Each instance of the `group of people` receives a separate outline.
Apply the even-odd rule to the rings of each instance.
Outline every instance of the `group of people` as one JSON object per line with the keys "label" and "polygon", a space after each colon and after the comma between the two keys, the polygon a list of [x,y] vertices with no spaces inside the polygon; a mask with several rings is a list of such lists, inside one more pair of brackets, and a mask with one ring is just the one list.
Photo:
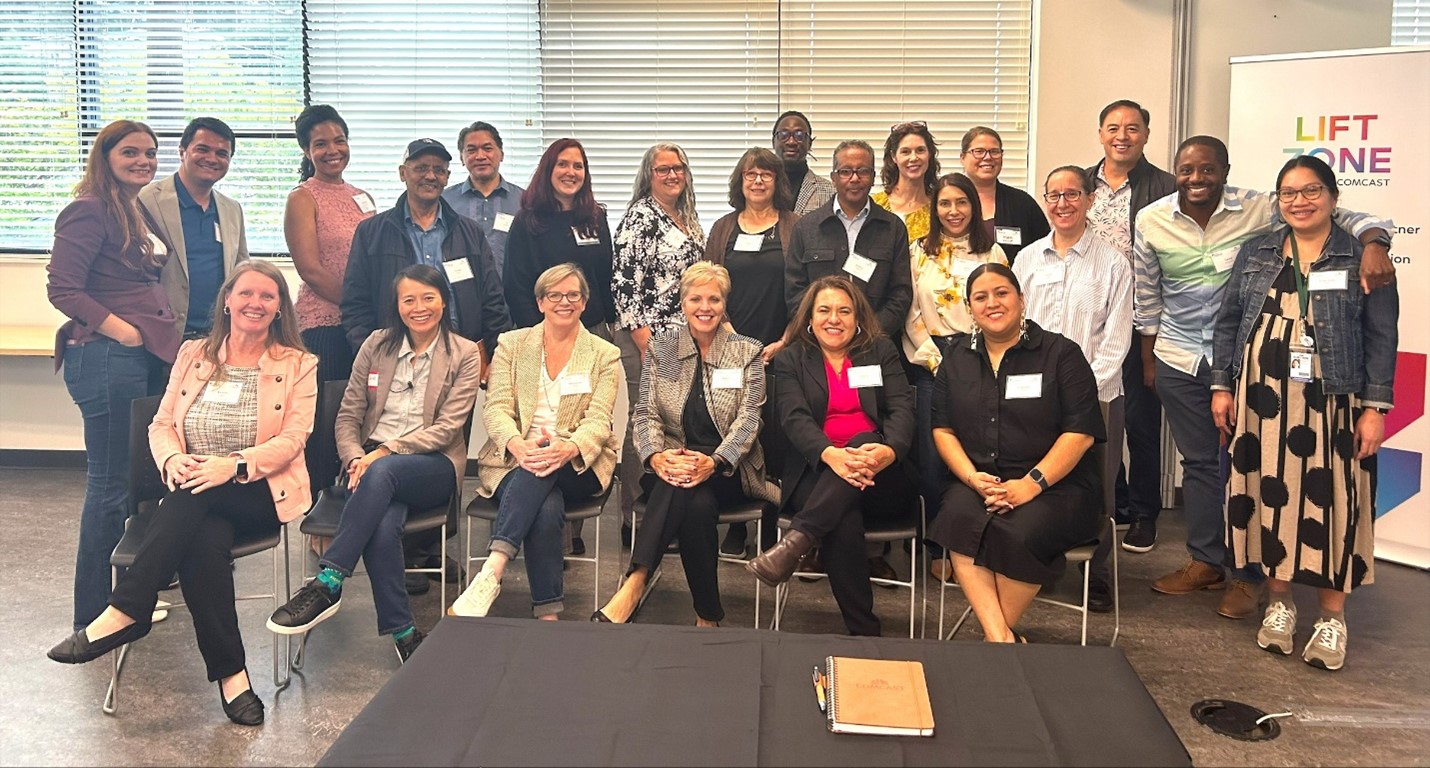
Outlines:
{"label": "group of people", "polygon": [[[57,662],[84,663],[149,632],[159,594],[177,574],[212,681],[231,720],[256,725],[264,709],[248,683],[227,558],[236,535],[274,531],[313,503],[304,455],[320,381],[347,381],[334,432],[347,499],[337,535],[320,549],[317,573],[267,623],[275,633],[302,634],[340,609],[343,584],[363,559],[372,585],[379,627],[405,662],[420,644],[403,575],[415,544],[404,532],[406,510],[442,505],[462,488],[471,422],[480,417],[489,439],[478,454],[477,493],[499,505],[484,563],[448,613],[485,617],[511,560],[524,553],[534,616],[554,620],[563,610],[562,557],[586,545],[564,518],[566,505],[605,493],[618,472],[628,575],[591,621],[633,622],[651,572],[677,542],[699,626],[722,621],[718,556],[750,557],[743,524],[717,535],[719,509],[755,501],[790,519],[777,542],[772,518],[745,567],[772,586],[802,570],[825,572],[849,633],[878,635],[870,580],[896,576],[880,548],[865,545],[866,521],[911,515],[923,497],[933,575],[961,585],[989,642],[1025,642],[1017,622],[1038,591],[1060,575],[1066,550],[1095,541],[1092,607],[1110,609],[1106,571],[1115,521],[1131,523],[1121,547],[1139,553],[1156,545],[1162,407],[1182,457],[1189,563],[1151,586],[1166,595],[1225,588],[1218,613],[1240,619],[1266,605],[1257,644],[1289,655],[1297,623],[1291,582],[1318,587],[1321,613],[1302,655],[1309,664],[1337,670],[1346,658],[1345,594],[1373,579],[1374,458],[1392,402],[1397,310],[1388,221],[1339,209],[1335,173],[1309,155],[1289,160],[1269,194],[1227,186],[1227,147],[1209,135],[1182,141],[1170,175],[1144,158],[1149,114],[1133,101],[1114,101],[1098,115],[1104,158],[1092,167],[1060,166],[1044,179],[1042,201],[999,181],[1004,151],[997,131],[975,126],[960,141],[962,172],[942,175],[934,135],[923,121],[891,125],[874,193],[876,150],[861,140],[838,142],[828,176],[810,166],[813,131],[807,116],[787,111],[772,126],[772,147],[747,150],[729,175],[730,213],[703,231],[685,150],[663,141],[644,153],[621,224],[611,233],[580,141],[562,138],[546,148],[525,190],[502,177],[499,129],[476,121],[457,137],[466,179],[449,185],[453,156],[434,138],[411,141],[397,170],[406,190],[388,210],[342,178],[350,158],[347,125],[331,106],[311,105],[295,121],[303,179],[286,201],[285,234],[302,284],[295,301],[276,267],[248,256],[240,206],[216,190],[237,148],[233,132],[214,118],[197,118],[182,135],[178,173],[154,182],[158,139],[144,123],[118,120],[98,133],[74,201],[57,218],[48,293],[70,320],[57,333],[56,362],[84,419],[88,469],[76,572],[73,634],[49,652]],[[124,528],[128,423],[129,401],[164,393],[149,433],[152,457],[168,487],[131,567],[110,591],[108,557]],[[624,374],[630,407],[625,435],[614,430],[617,389]],[[1091,446],[1109,446],[1102,473]],[[1118,466],[1125,431],[1131,466]],[[1103,489],[1117,486],[1110,519]]]}

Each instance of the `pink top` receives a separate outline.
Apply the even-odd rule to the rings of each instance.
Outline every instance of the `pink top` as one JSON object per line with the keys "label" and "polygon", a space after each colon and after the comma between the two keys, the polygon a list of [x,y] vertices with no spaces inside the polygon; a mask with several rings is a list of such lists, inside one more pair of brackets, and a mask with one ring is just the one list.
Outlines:
{"label": "pink top", "polygon": [[[349,183],[331,184],[312,177],[298,185],[313,196],[317,209],[316,229],[318,242],[318,259],[321,266],[342,280],[345,273],[354,233],[359,223],[375,214],[375,206],[370,195]],[[318,295],[305,283],[300,286],[295,306],[300,330],[341,325],[340,309]],[[364,211],[357,201],[359,196],[366,198],[368,211]]]}
{"label": "pink top", "polygon": [[848,376],[851,361],[846,357],[842,371],[835,371],[827,359],[824,362],[829,392],[828,404],[824,424],[824,431],[835,447],[844,448],[852,437],[860,433],[874,431],[876,426],[873,422],[862,410],[857,390],[849,385]]}

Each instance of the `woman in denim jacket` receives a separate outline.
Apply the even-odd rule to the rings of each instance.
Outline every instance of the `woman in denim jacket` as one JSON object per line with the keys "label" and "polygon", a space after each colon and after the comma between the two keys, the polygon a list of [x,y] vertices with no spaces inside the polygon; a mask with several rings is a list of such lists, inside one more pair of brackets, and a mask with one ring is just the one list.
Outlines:
{"label": "woman in denim jacket", "polygon": [[1363,294],[1358,285],[1362,245],[1330,219],[1339,197],[1335,174],[1325,162],[1304,154],[1285,163],[1276,184],[1281,216],[1289,226],[1242,245],[1215,325],[1212,382],[1214,420],[1231,441],[1232,465],[1227,504],[1227,538],[1238,568],[1256,562],[1267,568],[1270,599],[1256,640],[1261,649],[1291,655],[1296,621],[1291,581],[1317,587],[1321,612],[1302,654],[1308,664],[1331,671],[1342,667],[1346,653],[1345,596],[1355,587],[1373,582],[1375,455],[1384,437],[1384,414],[1392,405],[1399,301],[1394,284]]}

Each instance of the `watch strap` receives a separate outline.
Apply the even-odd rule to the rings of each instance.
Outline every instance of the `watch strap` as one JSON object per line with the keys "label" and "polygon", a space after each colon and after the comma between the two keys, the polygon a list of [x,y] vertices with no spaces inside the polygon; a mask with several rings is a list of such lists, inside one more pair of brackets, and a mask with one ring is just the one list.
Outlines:
{"label": "watch strap", "polygon": [[1037,483],[1042,490],[1045,491],[1049,489],[1050,485],[1042,472],[1036,466],[1027,473],[1028,478]]}

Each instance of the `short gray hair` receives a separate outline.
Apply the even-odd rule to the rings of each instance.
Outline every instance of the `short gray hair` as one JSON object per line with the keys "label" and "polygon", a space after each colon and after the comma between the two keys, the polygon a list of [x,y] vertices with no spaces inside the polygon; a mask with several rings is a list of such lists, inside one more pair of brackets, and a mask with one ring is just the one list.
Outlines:
{"label": "short gray hair", "polygon": [[557,284],[572,276],[577,278],[583,298],[589,298],[590,290],[588,282],[580,266],[572,262],[568,262],[548,268],[539,275],[534,285],[534,296],[538,301]]}
{"label": "short gray hair", "polygon": [[831,170],[837,169],[838,165],[838,155],[842,152],[849,149],[861,149],[869,154],[872,163],[877,156],[876,155],[871,145],[866,141],[854,139],[841,141],[836,147],[832,155],[832,165]]}

